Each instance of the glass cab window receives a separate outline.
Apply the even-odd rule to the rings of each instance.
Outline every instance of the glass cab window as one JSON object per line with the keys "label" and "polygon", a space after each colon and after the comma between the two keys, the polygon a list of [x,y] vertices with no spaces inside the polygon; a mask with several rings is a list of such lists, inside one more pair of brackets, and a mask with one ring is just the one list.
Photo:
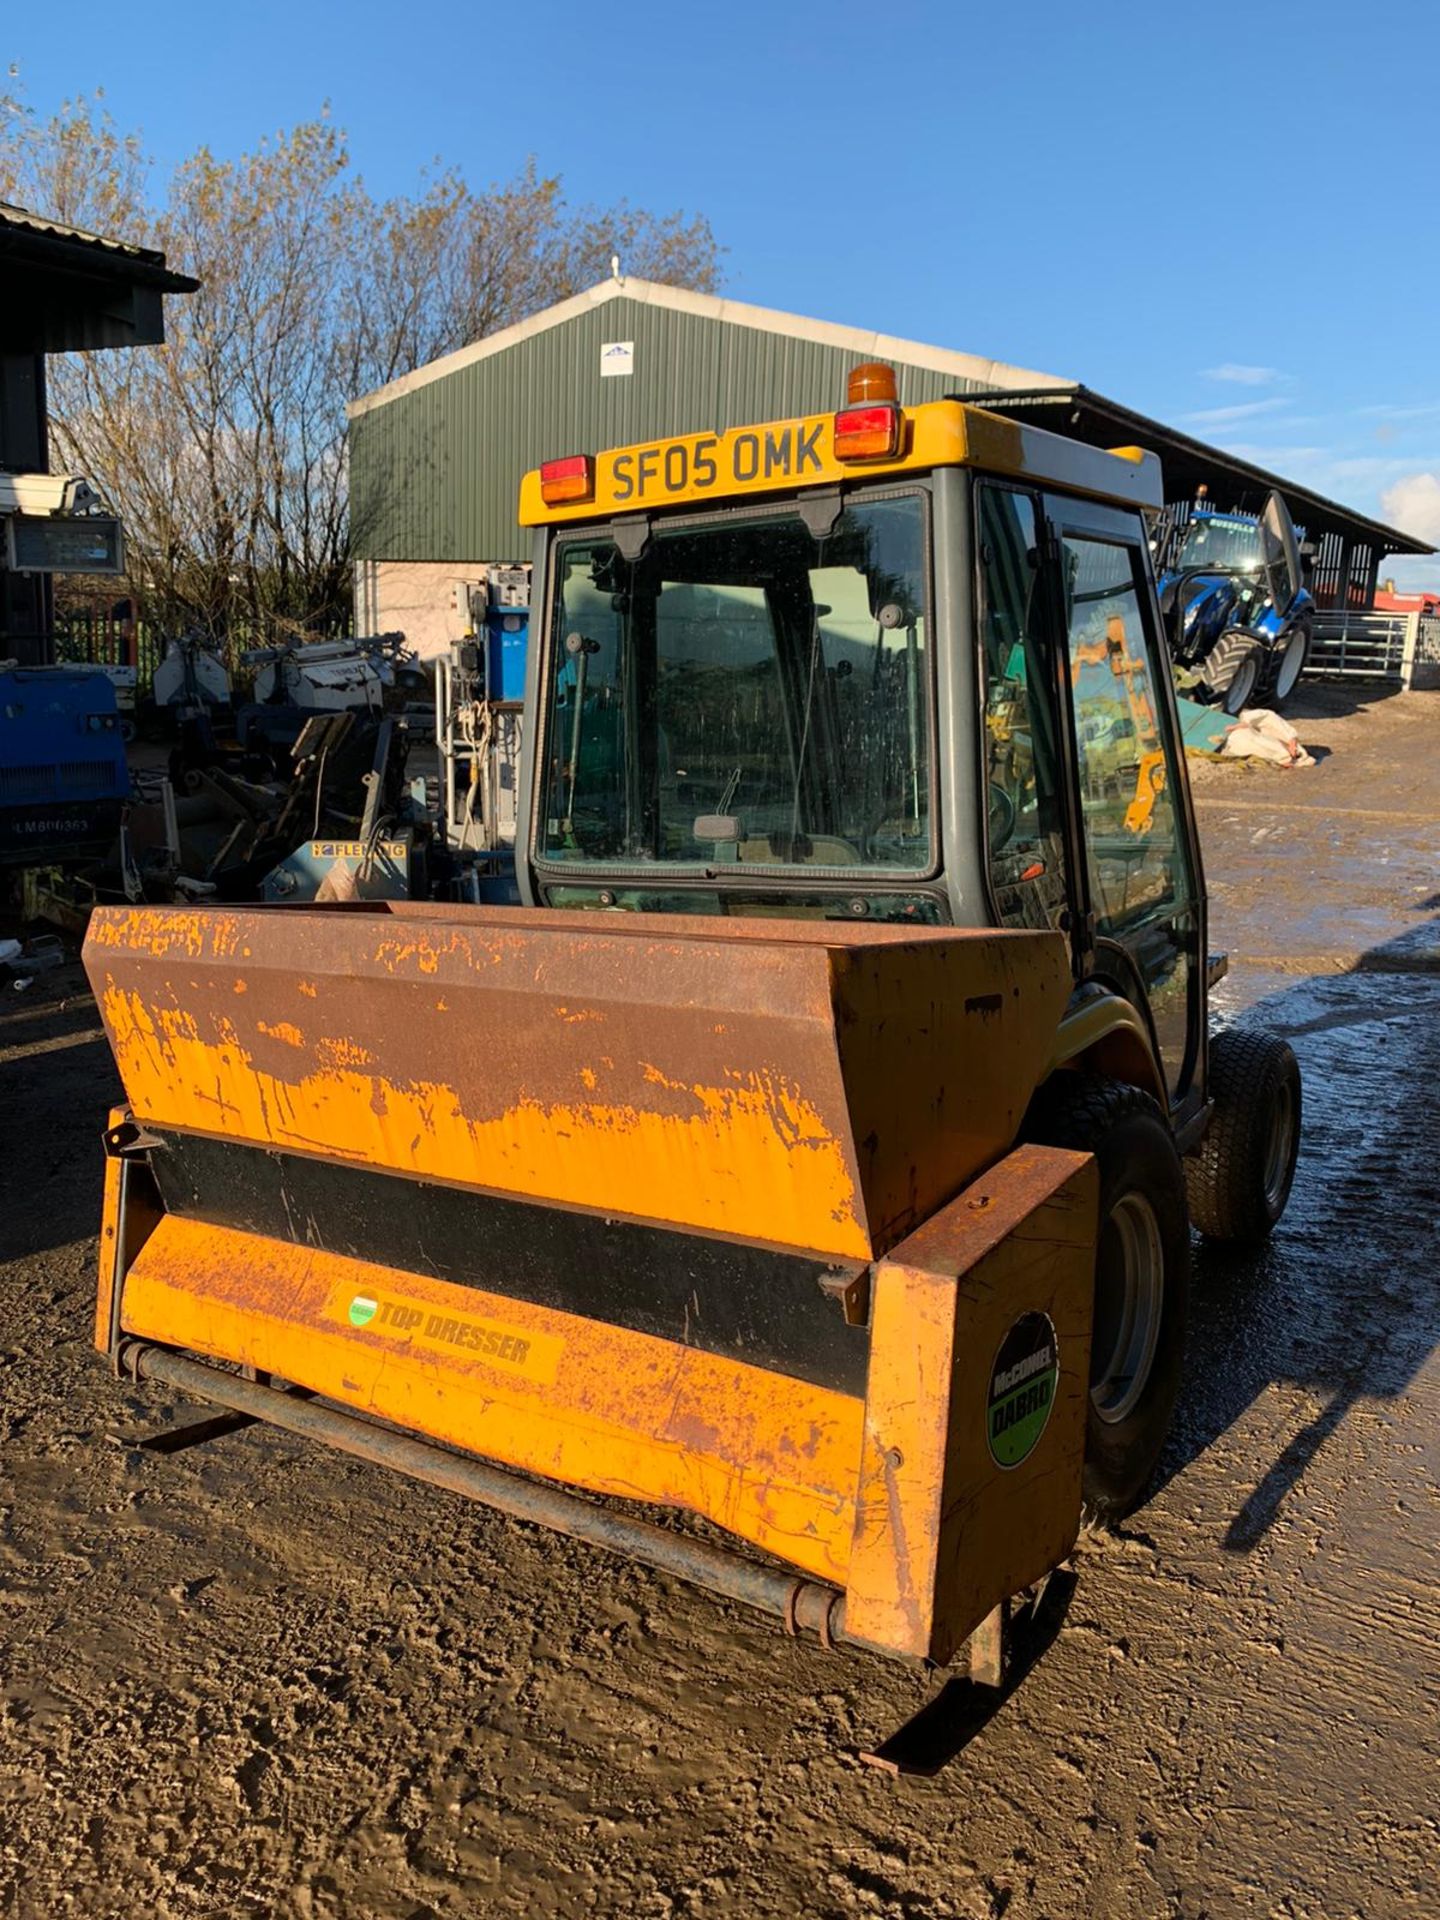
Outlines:
{"label": "glass cab window", "polygon": [[1055,717],[1055,672],[1045,645],[1041,554],[1037,542],[1037,508],[1032,497],[986,484],[978,490],[978,602],[985,706],[982,751],[991,889],[1003,925],[1044,929],[1062,925],[1067,903],[1063,794]]}
{"label": "glass cab window", "polygon": [[1193,929],[1187,847],[1176,815],[1159,718],[1156,667],[1141,610],[1140,546],[1065,535],[1062,552],[1068,632],[1068,656],[1083,842],[1096,936],[1122,946],[1140,975],[1172,1092],[1183,1083],[1190,1039],[1189,1003]]}
{"label": "glass cab window", "polygon": [[1177,563],[1183,569],[1211,567],[1219,571],[1259,572],[1262,564],[1260,529],[1252,519],[1226,516],[1205,512],[1193,517],[1186,528]]}
{"label": "glass cab window", "polygon": [[787,868],[927,872],[935,865],[931,820],[931,717],[926,497],[907,493],[851,503],[822,536],[812,532],[795,508],[653,527],[638,558],[627,559],[606,530],[563,540],[557,545],[553,610],[554,672],[547,707],[539,854],[547,864],[725,868]]}

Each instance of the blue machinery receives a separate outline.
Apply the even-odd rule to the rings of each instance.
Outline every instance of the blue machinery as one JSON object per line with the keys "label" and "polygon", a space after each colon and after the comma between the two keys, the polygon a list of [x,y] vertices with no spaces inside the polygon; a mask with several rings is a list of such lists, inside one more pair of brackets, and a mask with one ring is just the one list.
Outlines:
{"label": "blue machinery", "polygon": [[482,618],[477,620],[478,605],[471,612],[478,639],[482,628],[485,638],[486,695],[496,702],[520,704],[524,698],[529,618],[529,580],[525,568],[495,569],[490,572]]}
{"label": "blue machinery", "polygon": [[102,857],[117,839],[131,786],[114,685],[107,676],[82,666],[19,667],[0,665],[0,866],[23,867],[62,865]]}

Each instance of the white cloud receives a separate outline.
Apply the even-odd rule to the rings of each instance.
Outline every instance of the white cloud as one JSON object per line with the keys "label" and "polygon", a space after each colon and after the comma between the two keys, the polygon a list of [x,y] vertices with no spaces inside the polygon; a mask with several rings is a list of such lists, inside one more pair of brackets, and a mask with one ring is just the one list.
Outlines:
{"label": "white cloud", "polygon": [[1184,423],[1211,426],[1221,426],[1246,420],[1284,408],[1289,404],[1284,398],[1278,396],[1270,398],[1197,411],[1182,416]]}
{"label": "white cloud", "polygon": [[1227,450],[1236,457],[1278,473],[1290,472],[1292,477],[1299,478],[1301,469],[1311,469],[1328,464],[1331,457],[1329,449],[1315,445],[1274,445],[1234,441],[1227,443]]}
{"label": "white cloud", "polygon": [[1432,417],[1440,413],[1440,403],[1429,403],[1421,405],[1393,406],[1388,404],[1370,405],[1352,410],[1357,417],[1379,417],[1389,420],[1415,419]]}
{"label": "white cloud", "polygon": [[1381,495],[1381,504],[1387,522],[1410,534],[1440,546],[1440,478],[1433,472],[1412,473],[1399,480]]}
{"label": "white cloud", "polygon": [[1413,472],[1414,454],[1407,458],[1362,456],[1335,458],[1331,464],[1331,472],[1336,480],[1377,487],[1384,481],[1395,481]]}
{"label": "white cloud", "polygon": [[1213,380],[1253,387],[1270,385],[1282,378],[1279,370],[1269,367],[1226,362],[1218,366],[1203,370],[1203,377]]}

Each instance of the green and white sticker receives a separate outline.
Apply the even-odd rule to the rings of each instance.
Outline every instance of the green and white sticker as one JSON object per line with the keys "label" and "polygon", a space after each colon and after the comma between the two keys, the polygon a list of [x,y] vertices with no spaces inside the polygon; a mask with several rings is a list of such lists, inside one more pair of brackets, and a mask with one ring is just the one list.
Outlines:
{"label": "green and white sticker", "polygon": [[1046,1314],[1032,1310],[1016,1320],[1002,1342],[992,1365],[987,1408],[987,1435],[991,1456],[1002,1469],[1016,1467],[1030,1455],[1044,1432],[1053,1407],[1058,1380],[1058,1347],[1054,1327]]}
{"label": "green and white sticker", "polygon": [[373,1298],[358,1294],[351,1300],[348,1310],[348,1318],[351,1325],[358,1328],[366,1325],[375,1315],[378,1309],[378,1302]]}

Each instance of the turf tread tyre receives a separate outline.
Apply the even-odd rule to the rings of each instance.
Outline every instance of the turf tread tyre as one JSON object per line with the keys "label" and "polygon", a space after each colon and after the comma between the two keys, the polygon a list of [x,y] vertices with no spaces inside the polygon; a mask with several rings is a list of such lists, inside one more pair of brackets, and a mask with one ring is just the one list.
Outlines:
{"label": "turf tread tyre", "polygon": [[[1204,1236],[1218,1241],[1253,1245],[1265,1240],[1285,1209],[1298,1152],[1302,1117],[1300,1075],[1293,1051],[1283,1039],[1262,1030],[1230,1029],[1210,1041],[1209,1090],[1214,1109],[1201,1144],[1183,1162],[1191,1220]],[[1278,1195],[1266,1193],[1265,1173],[1275,1102],[1286,1084],[1293,1100],[1293,1133],[1283,1185]]]}
{"label": "turf tread tyre", "polygon": [[1083,1488],[1086,1517],[1101,1523],[1118,1521],[1138,1502],[1152,1478],[1169,1429],[1180,1385],[1189,1294],[1190,1250],[1184,1176],[1166,1117],[1149,1093],[1131,1085],[1095,1075],[1066,1071],[1055,1074],[1038,1093],[1025,1122],[1025,1137],[1042,1144],[1093,1152],[1099,1166],[1101,1231],[1097,1238],[1097,1288],[1107,1220],[1127,1190],[1139,1190],[1150,1201],[1159,1231],[1164,1277],[1159,1331],[1145,1386],[1132,1413],[1116,1424],[1103,1421],[1092,1399],[1088,1412]]}

